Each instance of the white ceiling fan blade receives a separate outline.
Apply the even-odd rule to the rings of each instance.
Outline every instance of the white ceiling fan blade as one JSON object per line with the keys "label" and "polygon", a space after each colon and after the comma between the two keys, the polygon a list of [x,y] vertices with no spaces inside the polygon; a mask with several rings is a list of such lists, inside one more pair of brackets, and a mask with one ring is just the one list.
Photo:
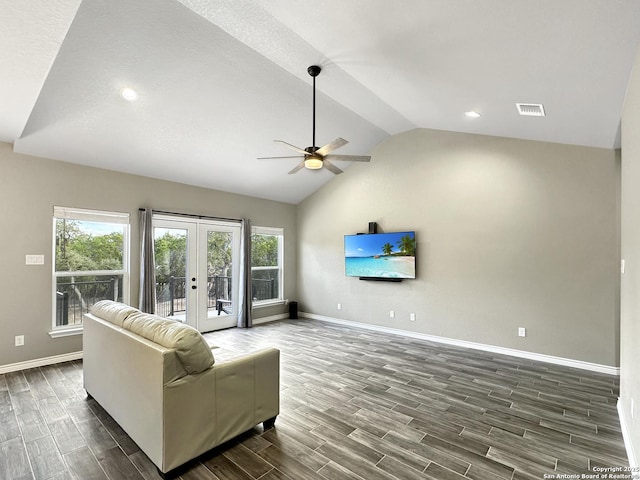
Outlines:
{"label": "white ceiling fan blade", "polygon": [[344,161],[369,162],[372,158],[369,156],[347,155],[329,155],[323,158],[326,158],[324,159]]}
{"label": "white ceiling fan blade", "polygon": [[299,155],[295,156],[282,156],[264,157],[258,157],[256,158],[260,160],[265,159],[281,159],[304,158]]}
{"label": "white ceiling fan blade", "polygon": [[297,172],[305,166],[304,160],[301,162],[295,167],[290,171],[289,170],[288,174],[293,174]]}
{"label": "white ceiling fan blade", "polygon": [[323,156],[334,150],[335,150],[349,143],[348,141],[344,139],[339,137],[332,142],[323,146],[316,151],[316,153]]}
{"label": "white ceiling fan blade", "polygon": [[303,149],[300,148],[288,143],[281,140],[274,140],[274,142],[283,144],[296,151],[304,155],[308,155],[309,153]]}
{"label": "white ceiling fan blade", "polygon": [[332,164],[325,158],[323,161],[323,166],[328,170],[337,175],[343,173],[343,170],[339,169],[339,168]]}

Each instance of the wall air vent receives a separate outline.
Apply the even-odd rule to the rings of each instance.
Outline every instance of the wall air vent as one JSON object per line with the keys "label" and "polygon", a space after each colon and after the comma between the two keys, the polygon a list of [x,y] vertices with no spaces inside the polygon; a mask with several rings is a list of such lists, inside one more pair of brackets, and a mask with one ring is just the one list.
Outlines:
{"label": "wall air vent", "polygon": [[539,116],[544,117],[545,115],[544,108],[542,104],[517,103],[516,105],[519,115],[524,116]]}

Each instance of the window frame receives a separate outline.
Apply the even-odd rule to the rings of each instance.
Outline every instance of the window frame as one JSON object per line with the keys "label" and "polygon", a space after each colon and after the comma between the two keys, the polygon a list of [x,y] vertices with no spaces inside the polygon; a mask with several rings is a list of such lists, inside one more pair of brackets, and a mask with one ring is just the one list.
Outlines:
{"label": "window frame", "polygon": [[[83,330],[83,323],[71,325],[56,325],[57,289],[58,279],[75,276],[122,276],[122,302],[128,304],[130,299],[130,229],[130,214],[123,212],[93,210],[81,208],[53,206],[52,229],[52,282],[51,293],[52,317],[51,322],[52,328],[49,334],[52,338],[81,334]],[[111,270],[56,271],[57,258],[56,237],[58,219],[62,219],[121,225],[123,226],[122,251],[122,269]]]}
{"label": "window frame", "polygon": [[274,227],[252,226],[252,238],[254,235],[275,236],[278,238],[278,251],[277,255],[278,261],[278,265],[268,266],[259,266],[257,267],[251,266],[252,277],[253,279],[253,271],[278,269],[278,298],[254,301],[252,299],[252,307],[259,307],[281,304],[285,303],[284,292],[284,282],[285,278],[284,271],[284,228],[280,227]]}

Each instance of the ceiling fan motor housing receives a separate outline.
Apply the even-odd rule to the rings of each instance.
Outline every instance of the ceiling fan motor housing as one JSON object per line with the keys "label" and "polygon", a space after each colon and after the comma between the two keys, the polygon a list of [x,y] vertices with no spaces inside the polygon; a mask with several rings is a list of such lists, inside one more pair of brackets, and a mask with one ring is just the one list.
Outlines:
{"label": "ceiling fan motor housing", "polygon": [[311,146],[309,147],[305,147],[307,148],[303,149],[311,155],[313,155],[318,149],[319,151],[319,147],[315,146]]}

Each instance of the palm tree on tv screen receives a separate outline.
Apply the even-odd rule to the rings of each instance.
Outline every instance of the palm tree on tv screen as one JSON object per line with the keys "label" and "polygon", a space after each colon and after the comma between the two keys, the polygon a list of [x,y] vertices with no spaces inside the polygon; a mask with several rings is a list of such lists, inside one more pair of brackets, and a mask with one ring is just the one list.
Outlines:
{"label": "palm tree on tv screen", "polygon": [[382,250],[384,255],[389,255],[391,254],[394,246],[387,242],[382,246]]}
{"label": "palm tree on tv screen", "polygon": [[402,236],[398,243],[398,247],[399,246],[402,253],[407,256],[415,256],[415,238],[413,238],[409,235]]}

